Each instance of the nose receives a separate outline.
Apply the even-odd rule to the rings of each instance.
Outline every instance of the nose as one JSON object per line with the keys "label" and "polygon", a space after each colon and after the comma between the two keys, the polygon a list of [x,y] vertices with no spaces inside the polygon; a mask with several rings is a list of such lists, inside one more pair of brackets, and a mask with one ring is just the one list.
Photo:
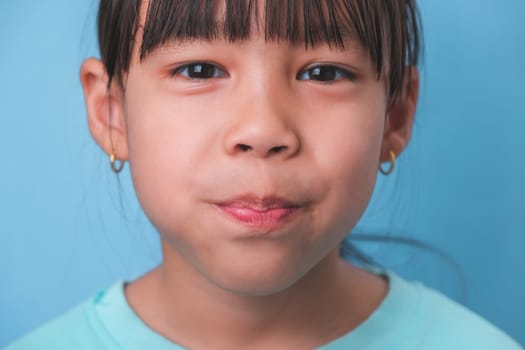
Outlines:
{"label": "nose", "polygon": [[244,98],[244,102],[239,102],[233,104],[237,106],[236,116],[234,121],[226,133],[224,139],[224,146],[227,154],[234,156],[249,156],[263,159],[272,158],[287,159],[296,155],[300,149],[300,139],[297,130],[291,125],[292,119],[291,120],[292,109],[290,104],[278,98],[272,98],[269,96],[261,97],[261,95],[257,98],[250,98],[246,96],[238,96],[237,101]]}

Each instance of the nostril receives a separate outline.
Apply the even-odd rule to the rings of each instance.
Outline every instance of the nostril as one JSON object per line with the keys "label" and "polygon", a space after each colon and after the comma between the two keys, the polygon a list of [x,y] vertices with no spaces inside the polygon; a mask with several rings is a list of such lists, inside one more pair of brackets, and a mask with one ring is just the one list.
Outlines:
{"label": "nostril", "polygon": [[252,149],[252,147],[248,145],[244,144],[237,144],[237,149],[242,150],[240,151],[246,152]]}
{"label": "nostril", "polygon": [[288,146],[275,146],[270,149],[268,153],[271,154],[275,154],[283,152],[287,150],[288,148]]}
{"label": "nostril", "polygon": [[[277,154],[284,152],[288,149],[288,146],[282,145],[281,146],[277,146],[270,148],[266,154],[268,155]],[[249,145],[245,144],[237,144],[236,147],[237,150],[243,152],[253,151],[253,147]]]}

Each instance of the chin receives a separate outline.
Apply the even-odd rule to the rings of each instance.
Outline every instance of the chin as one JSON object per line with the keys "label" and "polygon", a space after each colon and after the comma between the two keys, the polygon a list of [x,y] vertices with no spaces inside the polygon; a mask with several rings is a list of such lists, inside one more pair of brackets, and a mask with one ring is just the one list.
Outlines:
{"label": "chin", "polygon": [[290,259],[290,256],[276,256],[275,253],[264,256],[261,254],[255,257],[247,258],[236,257],[222,263],[214,263],[215,269],[209,271],[208,278],[216,285],[222,289],[239,295],[252,296],[267,296],[277,294],[287,289],[301,279],[310,270],[304,267],[310,265],[298,259]]}
{"label": "chin", "polygon": [[235,280],[230,277],[227,281],[214,281],[217,286],[231,293],[244,296],[260,297],[278,294],[284,291],[297,282],[301,276],[277,276],[281,278],[278,278],[274,275],[269,278],[262,278],[259,276],[248,276]]}

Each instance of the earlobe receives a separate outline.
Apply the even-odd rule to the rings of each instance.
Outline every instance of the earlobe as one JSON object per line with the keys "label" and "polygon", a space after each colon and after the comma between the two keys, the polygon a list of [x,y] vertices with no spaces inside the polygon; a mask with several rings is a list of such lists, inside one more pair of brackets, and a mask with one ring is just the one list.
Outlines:
{"label": "earlobe", "polygon": [[390,151],[393,151],[397,158],[401,154],[408,144],[411,136],[419,93],[419,73],[416,67],[412,67],[410,73],[410,80],[406,80],[404,86],[403,91],[399,98],[394,101],[390,107],[387,115],[381,153],[380,162],[387,162],[391,160]]}
{"label": "earlobe", "polygon": [[126,133],[122,96],[117,86],[108,87],[108,77],[103,63],[99,59],[89,58],[81,65],[80,76],[81,83],[84,93],[89,128],[92,136],[99,146],[109,155],[113,154],[118,160],[126,160],[128,157],[128,153]]}

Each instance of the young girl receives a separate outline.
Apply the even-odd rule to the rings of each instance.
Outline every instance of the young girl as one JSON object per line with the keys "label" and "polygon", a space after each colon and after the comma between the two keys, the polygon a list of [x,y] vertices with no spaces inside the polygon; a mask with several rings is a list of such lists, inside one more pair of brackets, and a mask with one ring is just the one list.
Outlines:
{"label": "young girl", "polygon": [[109,157],[111,167],[116,174],[129,162],[134,185],[144,211],[161,235],[163,264],[135,281],[118,283],[7,348],[14,349],[400,349],[521,349],[514,341],[476,315],[420,284],[407,282],[391,271],[353,266],[340,257],[340,244],[362,215],[370,199],[378,171],[386,175],[395,170],[395,161],[409,141],[418,97],[419,24],[414,0],[370,1],[365,0],[295,1],[101,0],[99,11],[99,40],[102,58],[85,60],[81,72],[91,135]]}

